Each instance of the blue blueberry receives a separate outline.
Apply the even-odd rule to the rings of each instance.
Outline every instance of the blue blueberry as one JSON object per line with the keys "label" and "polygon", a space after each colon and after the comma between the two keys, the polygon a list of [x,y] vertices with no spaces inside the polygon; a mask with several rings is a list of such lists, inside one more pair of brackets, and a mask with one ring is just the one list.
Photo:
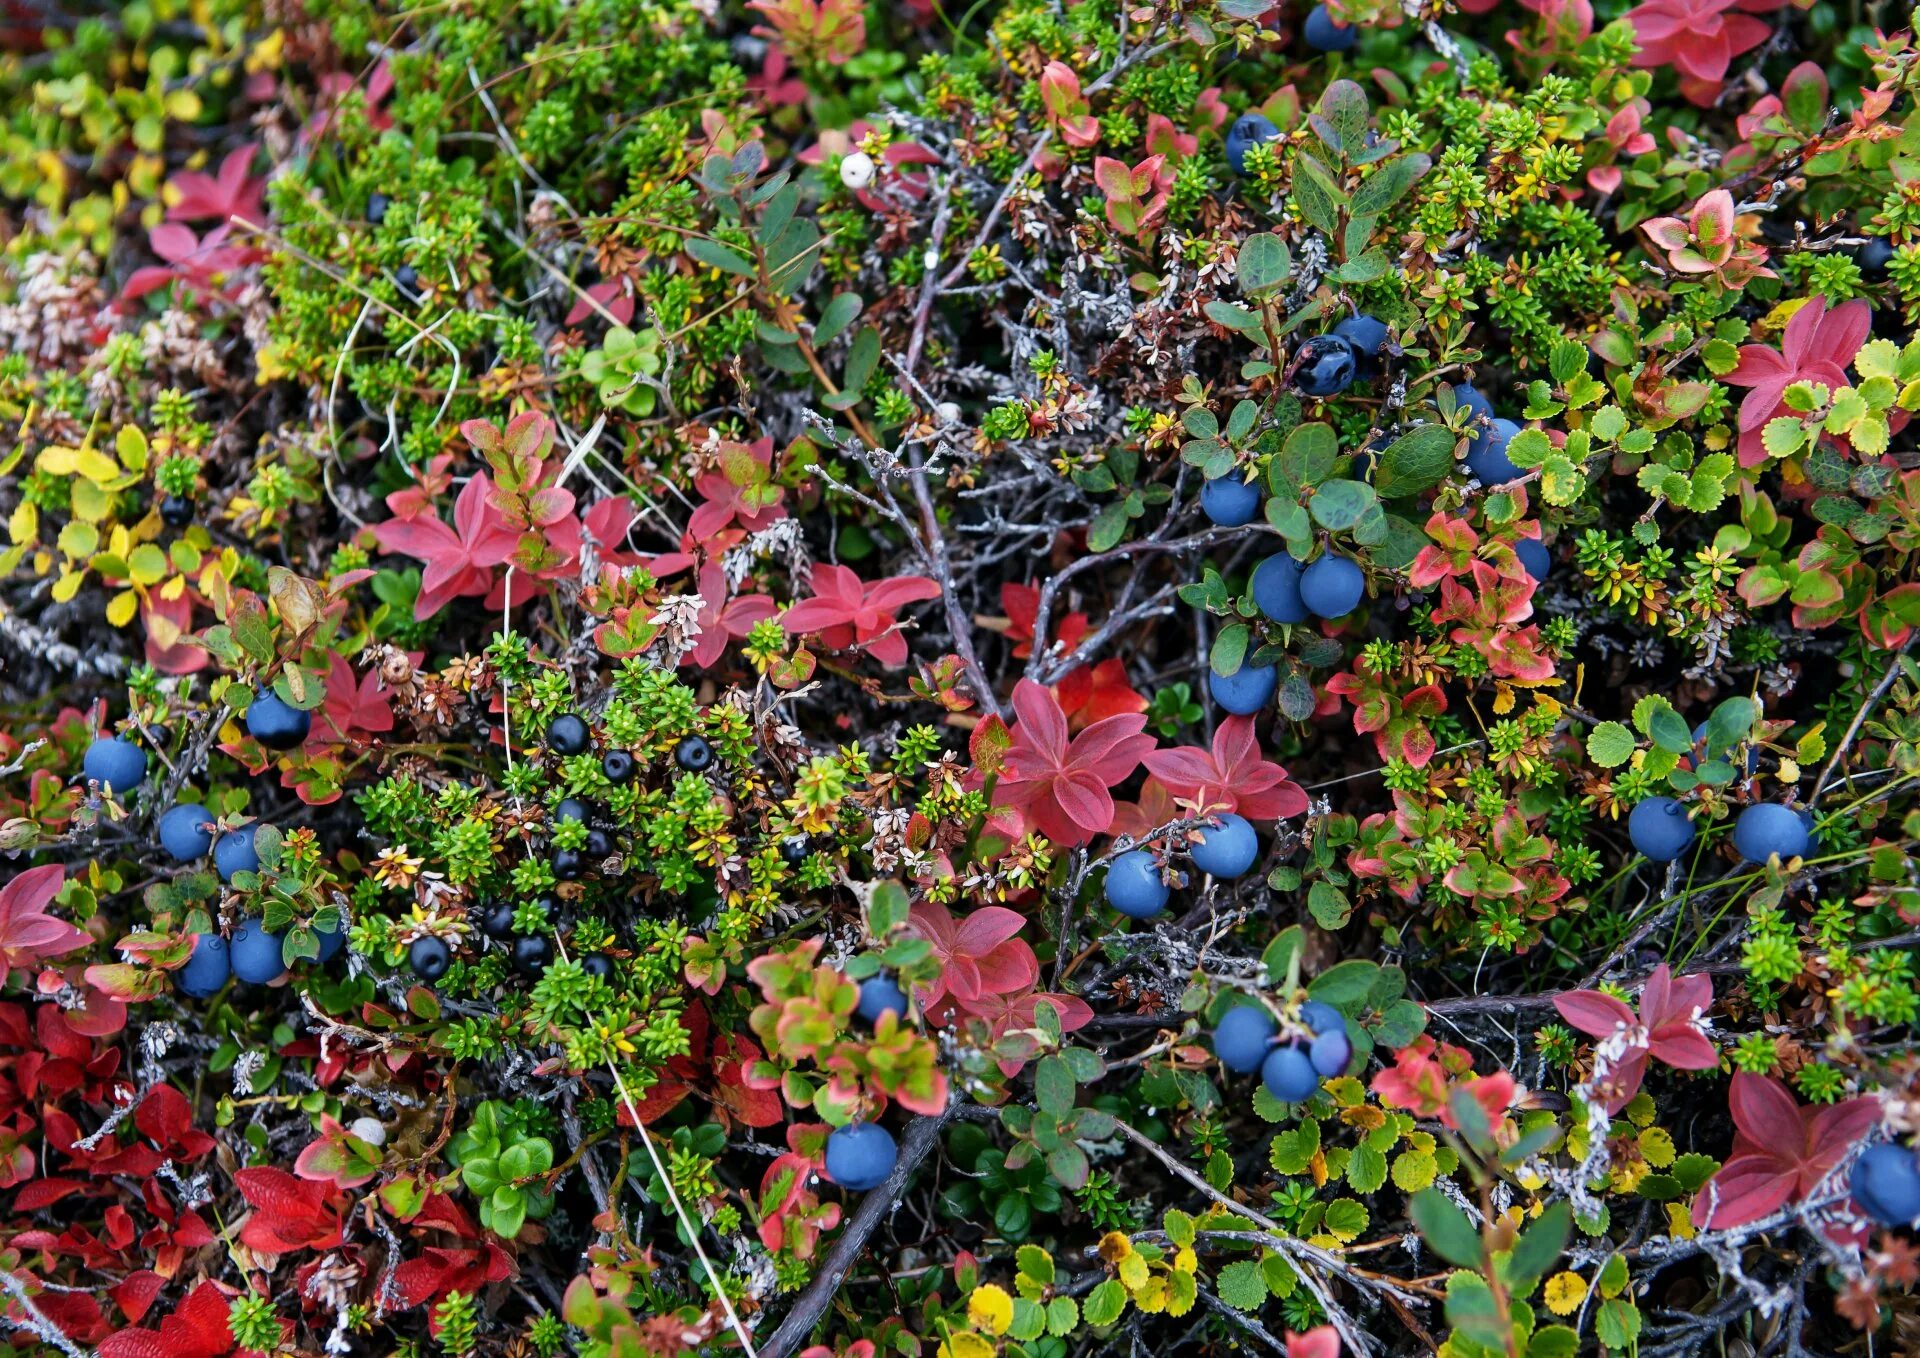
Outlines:
{"label": "blue blueberry", "polygon": [[1468,469],[1483,486],[1490,488],[1504,485],[1523,475],[1523,470],[1510,460],[1507,449],[1512,438],[1521,431],[1513,420],[1496,418],[1489,429],[1482,430],[1472,443],[1465,461]]}
{"label": "blue blueberry", "polygon": [[1233,813],[1224,813],[1217,816],[1218,826],[1199,828],[1201,840],[1191,848],[1192,861],[1200,870],[1223,880],[1237,879],[1251,868],[1258,854],[1258,842],[1252,826],[1245,818]]}
{"label": "blue blueberry", "polygon": [[1354,351],[1361,375],[1365,377],[1378,373],[1382,368],[1390,332],[1386,324],[1370,314],[1361,313],[1343,320],[1333,327],[1331,333],[1347,340]]}
{"label": "blue blueberry", "polygon": [[585,722],[577,714],[567,713],[553,719],[548,728],[546,740],[547,747],[556,754],[567,757],[578,755],[586,750],[590,736]]}
{"label": "blue blueberry", "polygon": [[451,950],[445,941],[435,936],[423,935],[410,944],[408,952],[408,963],[410,968],[421,980],[431,983],[443,977],[450,968],[452,957]]}
{"label": "blue blueberry", "polygon": [[1878,281],[1884,277],[1895,252],[1892,243],[1884,237],[1874,237],[1851,252],[1863,278],[1869,281]]}
{"label": "blue blueberry", "polygon": [[1165,910],[1170,890],[1161,877],[1159,867],[1152,853],[1142,848],[1119,855],[1108,868],[1105,884],[1105,899],[1120,913],[1132,919],[1147,919]]}
{"label": "blue blueberry", "polygon": [[876,1024],[884,1013],[892,1013],[904,1019],[908,1008],[908,997],[892,977],[884,974],[875,974],[859,984],[859,997],[855,1012],[869,1024]]}
{"label": "blue blueberry", "polygon": [[1237,119],[1230,128],[1225,141],[1226,156],[1233,171],[1238,175],[1246,175],[1246,154],[1254,145],[1276,139],[1280,132],[1271,120],[1258,113],[1248,113]]}
{"label": "blue blueberry", "polygon": [[1277,1031],[1275,1022],[1265,1009],[1251,1005],[1238,1005],[1227,1012],[1221,1019],[1214,1032],[1213,1043],[1216,1055],[1229,1070],[1244,1074],[1260,1070]]}
{"label": "blue blueberry", "polygon": [[87,779],[105,786],[117,796],[138,786],[145,776],[147,764],[145,752],[129,741],[111,736],[95,739],[86,752],[83,761],[83,772]]}
{"label": "blue blueberry", "polygon": [[1309,1061],[1314,1070],[1322,1077],[1333,1078],[1344,1073],[1351,1059],[1353,1050],[1351,1041],[1344,1029],[1325,1032],[1315,1037],[1309,1049]]}
{"label": "blue blueberry", "polygon": [[1309,45],[1321,52],[1343,52],[1352,48],[1358,41],[1357,26],[1338,24],[1326,4],[1319,4],[1311,11],[1303,26],[1302,35]]}
{"label": "blue blueberry", "polygon": [[511,947],[511,958],[513,966],[524,975],[533,976],[541,974],[553,959],[553,942],[544,935],[522,935],[514,938]]}
{"label": "blue blueberry", "polygon": [[1748,863],[1763,864],[1776,853],[1783,861],[1806,854],[1811,842],[1810,830],[1801,813],[1777,803],[1756,803],[1742,811],[1735,825],[1733,836],[1734,847]]}
{"label": "blue blueberry", "polygon": [[1653,795],[1634,805],[1628,820],[1629,836],[1635,850],[1654,862],[1671,862],[1690,846],[1696,835],[1696,828],[1681,804],[1671,797]]}
{"label": "blue blueberry", "polygon": [[1523,538],[1515,542],[1514,551],[1521,565],[1536,583],[1544,582],[1552,569],[1552,553],[1539,539]]}
{"label": "blue blueberry", "polygon": [[390,206],[390,198],[384,193],[375,192],[369,195],[366,213],[368,223],[378,226],[383,222]]}
{"label": "blue blueberry", "polygon": [[1271,665],[1258,667],[1244,662],[1234,674],[1225,676],[1210,672],[1209,683],[1213,700],[1228,713],[1236,715],[1252,715],[1261,711],[1272,698],[1277,688],[1277,670]]}
{"label": "blue blueberry", "polygon": [[1299,1019],[1315,1036],[1336,1031],[1344,1032],[1346,1024],[1345,1018],[1338,1009],[1325,1002],[1314,1000],[1308,1000],[1300,1006]]}
{"label": "blue blueberry", "polygon": [[298,709],[285,702],[271,688],[255,692],[245,714],[249,734],[268,748],[282,750],[295,748],[305,741],[311,729],[312,720],[310,712]]}
{"label": "blue blueberry", "polygon": [[346,928],[343,920],[332,932],[325,932],[315,929],[315,935],[319,948],[317,960],[323,964],[330,961],[341,952],[346,943]]}
{"label": "blue blueberry", "polygon": [[562,800],[556,806],[553,818],[555,822],[571,820],[586,822],[590,812],[585,803],[578,799],[569,797]]}
{"label": "blue blueberry", "polygon": [[1896,1228],[1920,1224],[1920,1163],[1912,1149],[1893,1143],[1880,1143],[1868,1148],[1854,1165],[1849,1184],[1854,1200],[1869,1218],[1883,1227]]}
{"label": "blue blueberry", "polygon": [[157,828],[162,848],[177,862],[187,862],[200,858],[208,852],[213,842],[213,819],[200,804],[183,802],[171,808],[160,817]]}
{"label": "blue blueberry", "polygon": [[267,984],[287,973],[282,949],[284,940],[282,935],[268,932],[261,919],[255,917],[244,921],[232,936],[230,948],[233,974],[241,980],[253,984]]}
{"label": "blue blueberry", "polygon": [[1347,389],[1358,375],[1358,359],[1350,342],[1337,334],[1330,333],[1313,337],[1303,345],[1293,375],[1293,385],[1307,397],[1322,399],[1336,396]]}
{"label": "blue blueberry", "polygon": [[189,998],[204,999],[216,994],[226,983],[231,973],[230,949],[227,941],[217,933],[196,934],[192,952],[186,964],[174,973],[176,989]]}
{"label": "blue blueberry", "polygon": [[1324,619],[1341,618],[1354,611],[1364,595],[1365,577],[1360,567],[1350,559],[1327,552],[1306,567],[1299,582],[1301,600],[1311,613]]}
{"label": "blue blueberry", "polygon": [[688,735],[675,746],[674,757],[677,765],[684,771],[695,773],[703,772],[714,763],[715,752],[712,746],[704,737],[697,735]]}
{"label": "blue blueberry", "polygon": [[1214,525],[1224,527],[1239,527],[1251,522],[1259,510],[1262,496],[1257,484],[1246,482],[1237,471],[1208,480],[1203,484],[1200,495],[1200,505],[1203,512]]}
{"label": "blue blueberry", "polygon": [[1273,621],[1285,624],[1305,623],[1309,615],[1302,601],[1300,579],[1305,567],[1287,552],[1283,551],[1267,557],[1255,567],[1250,580],[1250,592],[1256,605],[1264,615]]}
{"label": "blue blueberry", "polygon": [[1320,1077],[1306,1052],[1296,1045],[1282,1045],[1273,1048],[1265,1058],[1261,1068],[1263,1082],[1274,1097],[1283,1103],[1301,1103],[1312,1097],[1319,1087]]}
{"label": "blue blueberry", "polygon": [[897,1146],[892,1135],[883,1128],[873,1123],[856,1123],[833,1130],[827,1139],[825,1165],[827,1178],[844,1189],[857,1192],[868,1191],[882,1184],[893,1170],[898,1158]]}
{"label": "blue blueberry", "polygon": [[217,840],[213,849],[214,865],[222,881],[231,882],[235,874],[242,871],[258,872],[260,864],[254,841],[257,824],[228,831]]}

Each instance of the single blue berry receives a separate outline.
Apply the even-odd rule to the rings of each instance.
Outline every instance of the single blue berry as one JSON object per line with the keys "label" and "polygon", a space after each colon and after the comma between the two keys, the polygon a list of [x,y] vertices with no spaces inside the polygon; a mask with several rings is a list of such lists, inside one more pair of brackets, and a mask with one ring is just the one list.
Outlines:
{"label": "single blue berry", "polygon": [[556,754],[566,757],[579,755],[586,750],[590,737],[586,722],[576,714],[566,713],[553,719],[548,728],[546,740],[547,747]]}
{"label": "single blue berry", "polygon": [[863,1192],[877,1187],[884,1182],[894,1169],[899,1154],[893,1135],[874,1123],[855,1123],[835,1130],[828,1136],[825,1155],[826,1177],[848,1191]]}
{"label": "single blue berry", "polygon": [[1214,1032],[1213,1043],[1216,1055],[1229,1070],[1244,1074],[1260,1070],[1277,1031],[1275,1020],[1262,1008],[1251,1005],[1238,1005],[1227,1012],[1221,1019]]}
{"label": "single blue berry", "polygon": [[1321,52],[1343,52],[1352,48],[1358,41],[1357,26],[1342,24],[1336,21],[1327,4],[1319,4],[1310,12],[1302,30],[1303,37],[1310,46]]}
{"label": "single blue berry", "polygon": [[567,820],[586,822],[589,815],[589,810],[586,804],[579,799],[570,797],[561,800],[555,808],[553,819],[556,823]]}
{"label": "single blue berry", "polygon": [[1696,828],[1679,802],[1667,796],[1652,796],[1634,805],[1628,821],[1629,836],[1635,850],[1654,862],[1671,862],[1690,846],[1696,835]]}
{"label": "single blue berry", "polygon": [[1497,417],[1487,429],[1481,431],[1470,447],[1466,462],[1467,468],[1484,487],[1491,488],[1504,485],[1523,475],[1522,471],[1508,456],[1508,447],[1512,438],[1520,432],[1519,426],[1512,420]]}
{"label": "single blue berry", "polygon": [[431,983],[443,977],[450,967],[452,958],[450,947],[443,939],[429,935],[422,935],[410,944],[408,952],[409,967],[421,980]]}
{"label": "single blue berry", "polygon": [[1119,855],[1109,867],[1105,883],[1105,896],[1110,905],[1121,914],[1134,919],[1147,919],[1165,910],[1170,890],[1161,877],[1159,867],[1152,853],[1142,848]]}
{"label": "single blue berry", "polygon": [[1261,494],[1257,485],[1246,481],[1235,471],[1207,480],[1201,488],[1200,503],[1203,512],[1214,525],[1224,527],[1239,527],[1251,522],[1258,512],[1261,504]]}
{"label": "single blue berry", "polygon": [[1536,538],[1522,538],[1515,543],[1514,551],[1522,567],[1536,583],[1544,582],[1551,570],[1553,558],[1549,549]]}
{"label": "single blue berry", "polygon": [[1300,1022],[1316,1035],[1337,1031],[1344,1032],[1346,1024],[1345,1018],[1338,1009],[1323,1001],[1309,1000],[1301,1005],[1299,1012]]}
{"label": "single blue berry", "polygon": [[698,735],[689,735],[678,743],[674,752],[675,761],[682,770],[695,773],[702,772],[714,763],[715,752],[712,746],[705,738]]}
{"label": "single blue berry", "polygon": [[1331,333],[1347,340],[1355,353],[1361,376],[1365,377],[1377,374],[1382,368],[1390,332],[1386,324],[1370,314],[1361,313],[1343,320],[1333,327]]}
{"label": "single blue berry", "polygon": [[1806,854],[1810,846],[1810,830],[1801,813],[1777,803],[1758,803],[1744,809],[1736,822],[1733,834],[1734,847],[1748,863],[1761,864],[1776,854],[1784,861]]}
{"label": "single blue berry", "polygon": [[390,206],[390,198],[384,193],[374,192],[369,196],[366,213],[366,217],[369,223],[378,226],[383,222]]}
{"label": "single blue berry", "polygon": [[1852,256],[1863,278],[1869,281],[1878,281],[1884,277],[1895,253],[1893,244],[1884,237],[1874,237],[1852,251]]}
{"label": "single blue berry", "polygon": [[284,940],[282,935],[268,932],[260,918],[256,917],[244,921],[232,936],[230,948],[233,974],[241,980],[253,984],[267,984],[287,973],[282,949]]}
{"label": "single blue berry", "polygon": [[1283,1103],[1301,1103],[1312,1097],[1319,1087],[1320,1077],[1306,1052],[1298,1046],[1289,1044],[1274,1047],[1265,1058],[1261,1068],[1263,1082],[1274,1097]]}
{"label": "single blue berry", "polygon": [[1883,1227],[1898,1228],[1920,1224],[1920,1161],[1912,1149],[1895,1143],[1879,1143],[1865,1150],[1853,1167],[1849,1184],[1854,1200],[1869,1218]]}
{"label": "single blue berry", "polygon": [[193,803],[176,804],[160,817],[157,828],[161,846],[177,862],[188,862],[204,856],[213,844],[213,819],[201,805]]}
{"label": "single blue berry", "polygon": [[217,933],[196,934],[192,952],[186,964],[175,972],[175,985],[180,993],[190,998],[203,999],[211,997],[225,985],[231,973],[230,949],[226,940]]}
{"label": "single blue berry", "polygon": [[1300,581],[1304,566],[1287,552],[1282,551],[1265,558],[1255,567],[1250,579],[1250,593],[1256,605],[1264,615],[1273,621],[1285,624],[1305,623],[1309,615],[1302,598]]}
{"label": "single blue berry", "polygon": [[1254,145],[1276,139],[1280,135],[1277,126],[1265,116],[1255,113],[1248,113],[1237,119],[1230,128],[1225,141],[1226,156],[1235,174],[1244,176],[1247,172],[1246,154]]}
{"label": "single blue berry", "polygon": [[1232,715],[1252,715],[1262,710],[1272,698],[1277,688],[1277,670],[1271,665],[1258,667],[1244,662],[1238,671],[1228,676],[1209,671],[1209,686],[1214,701]]}
{"label": "single blue berry", "polygon": [[1365,579],[1362,569],[1351,559],[1328,552],[1307,566],[1302,573],[1299,585],[1301,600],[1309,612],[1324,619],[1340,618],[1352,613],[1364,597]]}
{"label": "single blue berry", "polygon": [[1191,848],[1192,861],[1200,870],[1223,880],[1237,879],[1251,868],[1258,854],[1258,841],[1252,826],[1245,818],[1233,813],[1217,815],[1218,826],[1204,826],[1199,829],[1201,840]]}
{"label": "single blue berry", "polygon": [[260,864],[254,841],[257,824],[228,831],[217,840],[213,849],[214,865],[222,881],[231,882],[235,874],[242,871],[258,872]]}
{"label": "single blue berry", "polygon": [[115,795],[123,794],[138,786],[145,776],[147,765],[146,755],[138,746],[127,740],[111,737],[101,737],[92,742],[83,758],[83,772],[87,779],[105,786]]}
{"label": "single blue berry", "polygon": [[1309,1047],[1309,1060],[1314,1070],[1323,1078],[1333,1078],[1344,1073],[1351,1059],[1353,1050],[1350,1038],[1344,1030],[1336,1030],[1317,1035]]}
{"label": "single blue berry", "polygon": [[523,935],[515,938],[511,946],[511,959],[514,967],[524,975],[531,976],[541,974],[553,959],[553,942],[544,935]]}
{"label": "single blue berry", "polygon": [[267,748],[283,750],[295,748],[305,741],[311,729],[312,722],[311,713],[296,708],[282,700],[275,691],[270,688],[256,691],[246,711],[246,723],[250,734]]}
{"label": "single blue berry", "polygon": [[908,997],[893,978],[885,974],[876,974],[860,983],[856,1013],[869,1024],[877,1023],[883,1014],[892,1013],[904,1019],[908,1008]]}
{"label": "single blue berry", "polygon": [[1293,385],[1306,396],[1318,399],[1330,398],[1344,392],[1358,374],[1358,362],[1352,345],[1343,337],[1330,333],[1313,337],[1302,346],[1293,375]]}

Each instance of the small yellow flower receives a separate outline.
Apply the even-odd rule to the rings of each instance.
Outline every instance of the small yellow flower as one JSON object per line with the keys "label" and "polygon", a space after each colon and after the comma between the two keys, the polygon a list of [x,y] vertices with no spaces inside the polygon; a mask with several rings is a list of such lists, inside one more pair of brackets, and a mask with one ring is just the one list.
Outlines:
{"label": "small yellow flower", "polygon": [[1000,1285],[984,1284],[975,1289],[968,1301],[968,1316],[971,1323],[990,1334],[997,1336],[1005,1332],[1012,1322],[1013,1304],[1010,1296]]}
{"label": "small yellow flower", "polygon": [[1588,1288],[1586,1281],[1579,1275],[1570,1271],[1563,1271],[1548,1280],[1545,1289],[1545,1300],[1548,1307],[1556,1316],[1568,1316],[1579,1307],[1585,1298]]}

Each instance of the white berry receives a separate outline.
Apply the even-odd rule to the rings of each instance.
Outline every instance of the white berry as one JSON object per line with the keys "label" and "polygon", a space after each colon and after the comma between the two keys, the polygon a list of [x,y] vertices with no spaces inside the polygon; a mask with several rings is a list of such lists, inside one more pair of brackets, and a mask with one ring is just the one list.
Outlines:
{"label": "white berry", "polygon": [[839,168],[840,178],[846,187],[855,191],[863,190],[872,183],[875,173],[874,160],[867,153],[855,151],[842,159]]}
{"label": "white berry", "polygon": [[368,1116],[364,1116],[355,1120],[348,1129],[350,1134],[371,1146],[377,1147],[383,1145],[386,1139],[386,1130],[378,1119]]}
{"label": "white berry", "polygon": [[957,424],[961,418],[961,410],[957,403],[949,401],[937,403],[934,412],[938,426],[944,427]]}

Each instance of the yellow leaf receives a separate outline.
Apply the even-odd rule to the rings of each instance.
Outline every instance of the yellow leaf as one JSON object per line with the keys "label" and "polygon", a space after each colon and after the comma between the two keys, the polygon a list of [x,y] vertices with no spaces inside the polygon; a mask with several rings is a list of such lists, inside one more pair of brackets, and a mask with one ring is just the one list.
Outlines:
{"label": "yellow leaf", "polygon": [[1119,1261],[1118,1270],[1120,1280],[1131,1293],[1137,1291],[1146,1284],[1149,1274],[1148,1265],[1144,1257],[1136,1253],[1130,1253]]}
{"label": "yellow leaf", "polygon": [[66,571],[53,584],[51,592],[54,601],[62,603],[69,602],[74,598],[85,579],[85,572]]}
{"label": "yellow leaf", "polygon": [[52,445],[43,449],[36,455],[35,464],[38,470],[54,476],[71,476],[77,469],[77,450],[63,445]]}
{"label": "yellow leaf", "polygon": [[1584,1278],[1570,1271],[1563,1271],[1549,1279],[1545,1288],[1545,1301],[1548,1309],[1558,1316],[1568,1316],[1579,1307],[1586,1296],[1588,1288]]}
{"label": "yellow leaf", "polygon": [[106,615],[110,624],[116,628],[125,627],[136,615],[138,608],[138,596],[132,589],[126,589],[117,594],[110,600],[106,610]]}
{"label": "yellow leaf", "polygon": [[993,1358],[995,1351],[993,1344],[979,1334],[969,1331],[962,1331],[952,1335],[938,1347],[938,1358]]}
{"label": "yellow leaf", "polygon": [[968,1299],[968,1320],[981,1330],[996,1336],[1005,1332],[1013,1319],[1013,1303],[1009,1294],[1001,1287],[991,1283],[978,1286]]}
{"label": "yellow leaf", "polygon": [[1167,1305],[1167,1288],[1164,1278],[1152,1277],[1147,1284],[1131,1294],[1135,1303],[1142,1312],[1157,1313],[1165,1310]]}
{"label": "yellow leaf", "polygon": [[148,463],[149,445],[144,433],[135,425],[126,425],[116,435],[116,450],[123,466],[130,470],[144,470]]}
{"label": "yellow leaf", "polygon": [[173,576],[165,581],[158,591],[159,597],[165,601],[170,602],[178,600],[185,592],[187,584],[185,576]]}
{"label": "yellow leaf", "polygon": [[99,483],[109,482],[121,474],[122,469],[114,460],[98,449],[91,446],[86,446],[76,451],[76,466],[78,471],[89,480]]}
{"label": "yellow leaf", "polygon": [[38,507],[30,501],[22,500],[10,517],[9,523],[10,539],[15,544],[31,544],[37,540],[38,520]]}
{"label": "yellow leaf", "polygon": [[91,480],[79,479],[72,484],[71,509],[74,516],[89,522],[99,522],[105,519],[111,511],[112,497]]}

